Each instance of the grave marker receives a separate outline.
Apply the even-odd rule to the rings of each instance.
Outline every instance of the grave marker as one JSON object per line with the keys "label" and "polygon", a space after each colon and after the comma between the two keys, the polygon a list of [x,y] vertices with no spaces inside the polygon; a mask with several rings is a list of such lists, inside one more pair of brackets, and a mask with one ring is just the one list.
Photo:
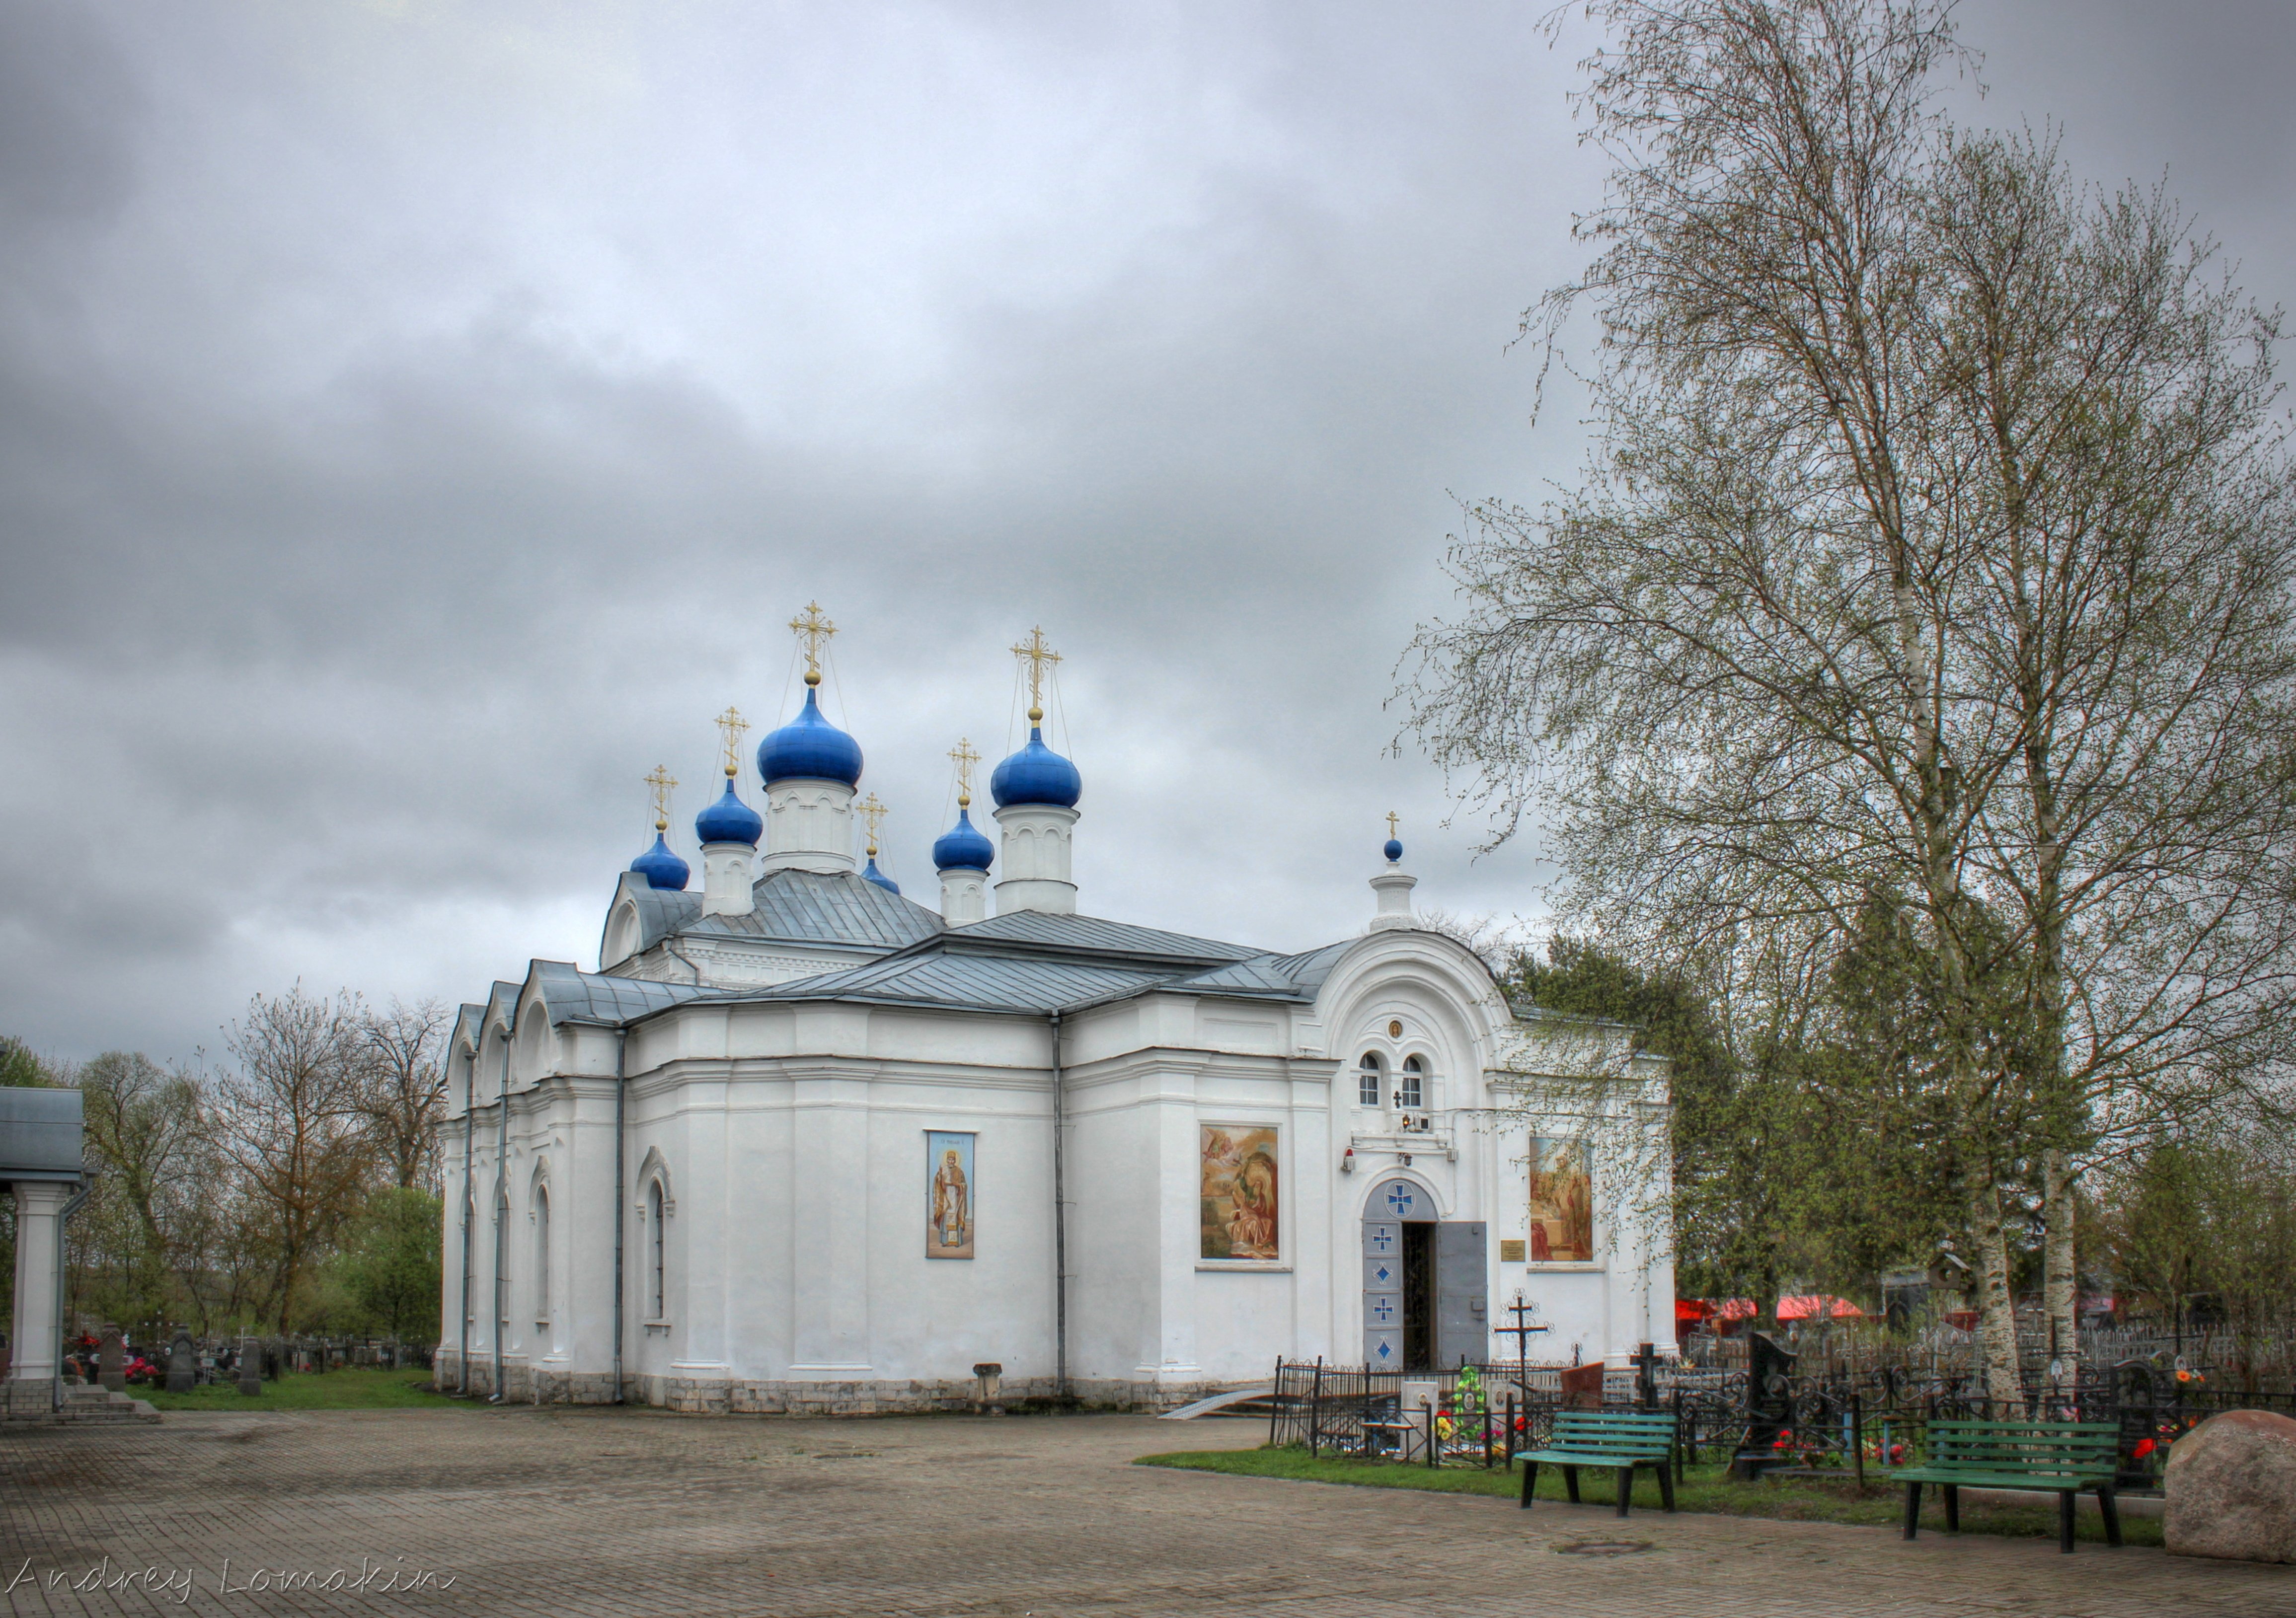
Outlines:
{"label": "grave marker", "polygon": [[102,1386],[111,1392],[125,1392],[125,1353],[121,1332],[117,1327],[108,1326],[102,1329],[99,1352],[99,1379]]}
{"label": "grave marker", "polygon": [[196,1344],[187,1331],[179,1331],[173,1339],[168,1361],[166,1388],[169,1393],[192,1392],[198,1382],[199,1359]]}

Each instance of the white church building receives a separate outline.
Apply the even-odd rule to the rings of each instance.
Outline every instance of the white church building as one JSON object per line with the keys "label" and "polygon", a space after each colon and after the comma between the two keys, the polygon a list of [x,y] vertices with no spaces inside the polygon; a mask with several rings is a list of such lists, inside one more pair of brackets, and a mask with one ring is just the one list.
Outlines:
{"label": "white church building", "polygon": [[[1099,918],[1071,875],[1085,796],[1080,771],[1042,740],[1042,637],[1029,643],[1029,740],[992,772],[994,839],[971,820],[969,753],[960,743],[957,821],[933,846],[939,909],[905,895],[856,850],[863,750],[820,711],[819,615],[808,609],[804,706],[756,749],[762,813],[744,803],[734,730],[722,794],[695,821],[701,881],[667,844],[667,816],[608,901],[596,971],[539,959],[460,1013],[449,1050],[441,1385],[536,1402],[632,1401],[694,1411],[838,1412],[959,1407],[976,1392],[976,1366],[1001,1367],[1003,1396],[1158,1408],[1267,1377],[1278,1358],[1412,1369],[1518,1357],[1513,1324],[1542,1324],[1532,1359],[1618,1359],[1674,1335],[1672,1267],[1650,1197],[1578,1117],[1538,1112],[1538,1075],[1581,1067],[1587,1032],[1510,1001],[1476,953],[1416,920],[1399,842],[1372,865],[1364,929],[1304,952],[1279,952]],[[1668,1130],[1664,1064],[1637,1057],[1617,1064],[1605,1107],[1653,1140]]]}

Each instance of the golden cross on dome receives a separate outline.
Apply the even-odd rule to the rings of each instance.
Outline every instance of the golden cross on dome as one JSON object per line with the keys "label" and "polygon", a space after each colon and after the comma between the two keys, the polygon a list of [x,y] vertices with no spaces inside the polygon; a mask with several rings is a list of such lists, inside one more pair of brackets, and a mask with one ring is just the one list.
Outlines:
{"label": "golden cross on dome", "polygon": [[1043,716],[1043,683],[1049,666],[1062,661],[1062,656],[1050,649],[1044,640],[1041,626],[1036,626],[1027,641],[1010,649],[1013,652],[1028,662],[1030,695],[1029,719],[1032,724],[1039,723]]}
{"label": "golden cross on dome", "polygon": [[964,808],[970,805],[973,768],[980,762],[981,755],[971,747],[968,739],[961,738],[956,747],[947,755],[956,764],[959,807]]}
{"label": "golden cross on dome", "polygon": [[873,860],[878,853],[879,832],[882,821],[889,811],[873,792],[856,805],[867,825],[867,854]]}
{"label": "golden cross on dome", "polygon": [[1390,840],[1394,839],[1397,836],[1399,816],[1394,812],[1390,812],[1386,816],[1390,829]]}
{"label": "golden cross on dome", "polygon": [[742,737],[750,726],[735,707],[730,706],[714,721],[721,731],[725,751],[724,772],[730,779],[739,774],[739,756]]}
{"label": "golden cross on dome", "polygon": [[806,684],[817,687],[821,680],[820,653],[824,643],[837,632],[837,626],[824,615],[818,602],[809,602],[803,613],[791,620],[789,626],[801,640],[807,664]]}
{"label": "golden cross on dome", "polygon": [[652,787],[657,830],[666,831],[668,824],[668,813],[671,791],[680,783],[668,772],[666,765],[659,764],[644,779]]}

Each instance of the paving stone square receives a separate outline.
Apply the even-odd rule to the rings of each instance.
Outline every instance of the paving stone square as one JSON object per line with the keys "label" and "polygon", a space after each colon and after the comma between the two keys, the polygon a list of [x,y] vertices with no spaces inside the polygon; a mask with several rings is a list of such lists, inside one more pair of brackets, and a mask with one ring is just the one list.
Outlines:
{"label": "paving stone square", "polygon": [[[791,1420],[530,1407],[501,1410],[170,1416],[159,1426],[20,1430],[0,1434],[0,1582],[11,1614],[381,1613],[1023,1618],[1029,1614],[1536,1614],[1539,1618],[1637,1618],[1644,1614],[1859,1614],[2117,1618],[2296,1614],[2296,1569],[2194,1562],[2139,1547],[2061,1555],[2052,1541],[1924,1534],[1908,1545],[1886,1530],[1637,1512],[1623,1525],[1603,1507],[1517,1508],[1505,1500],[1218,1476],[1128,1465],[1144,1452],[1254,1444],[1265,1429],[1242,1421],[1164,1422],[1127,1416]],[[1558,1546],[1624,1540],[1649,1549],[1611,1557],[1560,1553]]]}

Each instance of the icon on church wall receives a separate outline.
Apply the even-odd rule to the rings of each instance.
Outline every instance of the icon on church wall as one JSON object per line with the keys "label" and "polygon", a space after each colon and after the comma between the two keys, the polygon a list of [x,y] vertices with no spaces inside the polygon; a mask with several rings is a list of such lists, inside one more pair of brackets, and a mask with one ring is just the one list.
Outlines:
{"label": "icon on church wall", "polygon": [[1276,1129],[1208,1126],[1201,1127],[1201,1257],[1206,1259],[1275,1261],[1280,1255]]}
{"label": "icon on church wall", "polygon": [[1591,1263],[1594,1259],[1593,1211],[1590,1173],[1585,1142],[1534,1136],[1529,1141],[1529,1262]]}
{"label": "icon on church wall", "polygon": [[927,1131],[929,1222],[926,1254],[929,1258],[971,1259],[974,1256],[974,1158],[975,1133]]}

